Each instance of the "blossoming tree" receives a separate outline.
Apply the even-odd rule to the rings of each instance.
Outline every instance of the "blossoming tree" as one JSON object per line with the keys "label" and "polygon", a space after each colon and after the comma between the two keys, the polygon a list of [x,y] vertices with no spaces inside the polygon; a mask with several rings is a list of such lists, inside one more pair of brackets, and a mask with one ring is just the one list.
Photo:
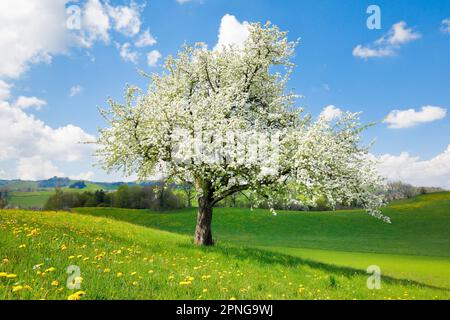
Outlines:
{"label": "blossoming tree", "polygon": [[211,226],[214,205],[230,195],[245,191],[257,204],[262,200],[269,204],[276,198],[313,206],[319,197],[325,197],[330,204],[344,203],[361,205],[372,215],[387,220],[379,211],[382,200],[375,192],[382,183],[368,154],[368,148],[361,146],[360,133],[365,127],[358,123],[358,114],[347,113],[333,122],[321,117],[315,121],[294,105],[297,96],[285,90],[286,85],[294,65],[291,60],[297,42],[288,42],[287,33],[270,24],[262,25],[254,23],[249,26],[249,37],[243,46],[230,45],[210,50],[203,44],[184,47],[177,57],[168,57],[165,62],[165,72],[152,75],[150,86],[146,94],[134,87],[127,88],[125,105],[110,100],[110,109],[102,111],[110,126],[100,131],[99,152],[106,170],[121,170],[126,174],[137,174],[142,180],[162,172],[167,179],[192,185],[196,189],[198,197],[198,216],[194,239],[196,244],[213,245]]}

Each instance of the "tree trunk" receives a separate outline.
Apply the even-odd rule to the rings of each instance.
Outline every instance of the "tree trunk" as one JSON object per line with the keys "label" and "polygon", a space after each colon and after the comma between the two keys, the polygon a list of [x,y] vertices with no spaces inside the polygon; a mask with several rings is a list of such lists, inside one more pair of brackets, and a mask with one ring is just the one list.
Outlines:
{"label": "tree trunk", "polygon": [[195,232],[194,240],[195,244],[200,245],[209,246],[213,245],[212,233],[211,229],[212,215],[213,211],[212,196],[210,190],[204,190],[204,194],[198,200],[198,209],[197,224]]}

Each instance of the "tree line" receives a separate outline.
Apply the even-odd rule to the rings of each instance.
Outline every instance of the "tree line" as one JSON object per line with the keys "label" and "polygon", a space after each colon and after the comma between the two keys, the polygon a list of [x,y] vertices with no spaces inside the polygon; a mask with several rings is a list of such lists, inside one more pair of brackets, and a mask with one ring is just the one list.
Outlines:
{"label": "tree line", "polygon": [[183,194],[174,192],[174,189],[164,185],[158,186],[133,186],[123,185],[113,192],[106,192],[103,190],[98,190],[94,192],[88,191],[82,192],[64,191],[59,188],[55,189],[55,193],[49,198],[44,206],[44,210],[63,210],[78,207],[110,207],[136,209],[165,210],[184,208],[189,205]]}

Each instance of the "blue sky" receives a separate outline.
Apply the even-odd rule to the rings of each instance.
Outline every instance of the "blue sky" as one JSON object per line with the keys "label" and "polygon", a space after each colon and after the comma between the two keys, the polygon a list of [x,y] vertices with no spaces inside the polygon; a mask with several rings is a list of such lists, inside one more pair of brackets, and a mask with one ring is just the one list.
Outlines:
{"label": "blue sky", "polygon": [[[93,160],[89,150],[67,151],[68,156],[49,156],[42,145],[55,139],[59,152],[64,153],[75,138],[60,137],[67,134],[77,137],[96,136],[97,128],[105,125],[96,108],[105,105],[108,97],[120,100],[125,84],[135,84],[145,88],[149,83],[136,72],[138,68],[151,72],[160,72],[164,56],[176,53],[183,43],[206,42],[211,49],[217,44],[222,18],[231,14],[238,23],[270,21],[288,32],[291,39],[301,38],[295,57],[296,68],[289,86],[304,97],[298,103],[314,115],[319,115],[326,106],[333,105],[335,110],[363,111],[362,122],[382,121],[394,110],[402,111],[391,115],[392,123],[381,123],[365,132],[365,141],[377,140],[371,152],[385,161],[380,170],[390,179],[400,179],[416,184],[450,186],[450,124],[447,110],[450,106],[450,20],[450,1],[283,1],[255,0],[248,1],[226,0],[149,0],[145,2],[85,0],[81,1],[45,0],[30,11],[25,0],[5,0],[0,5],[0,18],[10,17],[0,28],[0,49],[9,50],[10,54],[0,53],[4,63],[0,68],[0,111],[4,108],[0,124],[16,128],[22,125],[19,121],[41,121],[43,132],[27,133],[25,129],[12,130],[14,144],[0,143],[0,147],[13,152],[0,152],[0,178],[42,178],[57,173],[73,177],[87,177],[94,180],[121,180],[120,175],[107,175],[98,168],[92,167]],[[68,18],[64,9],[72,5],[79,6],[81,14],[81,29],[67,31],[62,24]],[[379,6],[381,13],[381,30],[371,30],[366,27],[367,7],[372,4]],[[109,23],[97,26],[88,20],[88,8],[103,12]],[[135,44],[147,29],[155,40],[142,47]],[[32,18],[40,24],[21,33],[18,22],[27,24]],[[24,52],[23,46],[27,37],[39,40],[37,45]],[[371,50],[374,58],[354,51],[358,45]],[[45,104],[34,101],[22,104],[18,103],[20,96],[38,99]],[[151,51],[162,58],[149,64],[147,56]],[[27,138],[26,134],[43,136],[38,142]],[[1,99],[1,83],[10,92]],[[57,128],[66,128],[70,124],[78,128],[60,132]],[[120,50],[127,42],[129,46],[121,57]],[[12,30],[18,40],[7,40]],[[21,150],[28,147],[36,149],[34,153]],[[71,88],[80,88],[76,94],[70,95]],[[15,62],[18,68],[10,71]],[[422,110],[425,105],[433,108]],[[95,23],[103,20],[96,18]]]}

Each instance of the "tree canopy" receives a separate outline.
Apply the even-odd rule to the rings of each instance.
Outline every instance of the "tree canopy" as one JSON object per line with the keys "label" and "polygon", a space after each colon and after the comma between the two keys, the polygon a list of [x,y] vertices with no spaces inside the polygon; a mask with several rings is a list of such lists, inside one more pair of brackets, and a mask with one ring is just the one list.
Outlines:
{"label": "tree canopy", "polygon": [[204,205],[212,208],[218,201],[246,189],[256,206],[261,199],[269,201],[275,197],[312,206],[318,198],[325,197],[330,204],[345,203],[362,205],[371,215],[389,221],[379,211],[383,199],[377,192],[383,183],[376,170],[374,161],[368,156],[368,148],[361,143],[361,133],[366,127],[359,123],[358,114],[348,112],[337,120],[329,121],[321,116],[315,120],[296,105],[298,96],[285,89],[294,66],[292,59],[297,42],[288,41],[287,34],[269,23],[264,25],[254,23],[249,26],[249,37],[242,47],[231,45],[209,50],[205,44],[199,43],[194,46],[185,45],[176,57],[167,57],[163,73],[150,75],[150,85],[146,93],[135,87],[127,87],[124,104],[110,100],[110,109],[101,111],[110,125],[100,131],[100,155],[107,170],[121,170],[126,174],[136,173],[142,180],[159,173],[174,181],[191,184],[196,188],[199,198],[199,216]]}

